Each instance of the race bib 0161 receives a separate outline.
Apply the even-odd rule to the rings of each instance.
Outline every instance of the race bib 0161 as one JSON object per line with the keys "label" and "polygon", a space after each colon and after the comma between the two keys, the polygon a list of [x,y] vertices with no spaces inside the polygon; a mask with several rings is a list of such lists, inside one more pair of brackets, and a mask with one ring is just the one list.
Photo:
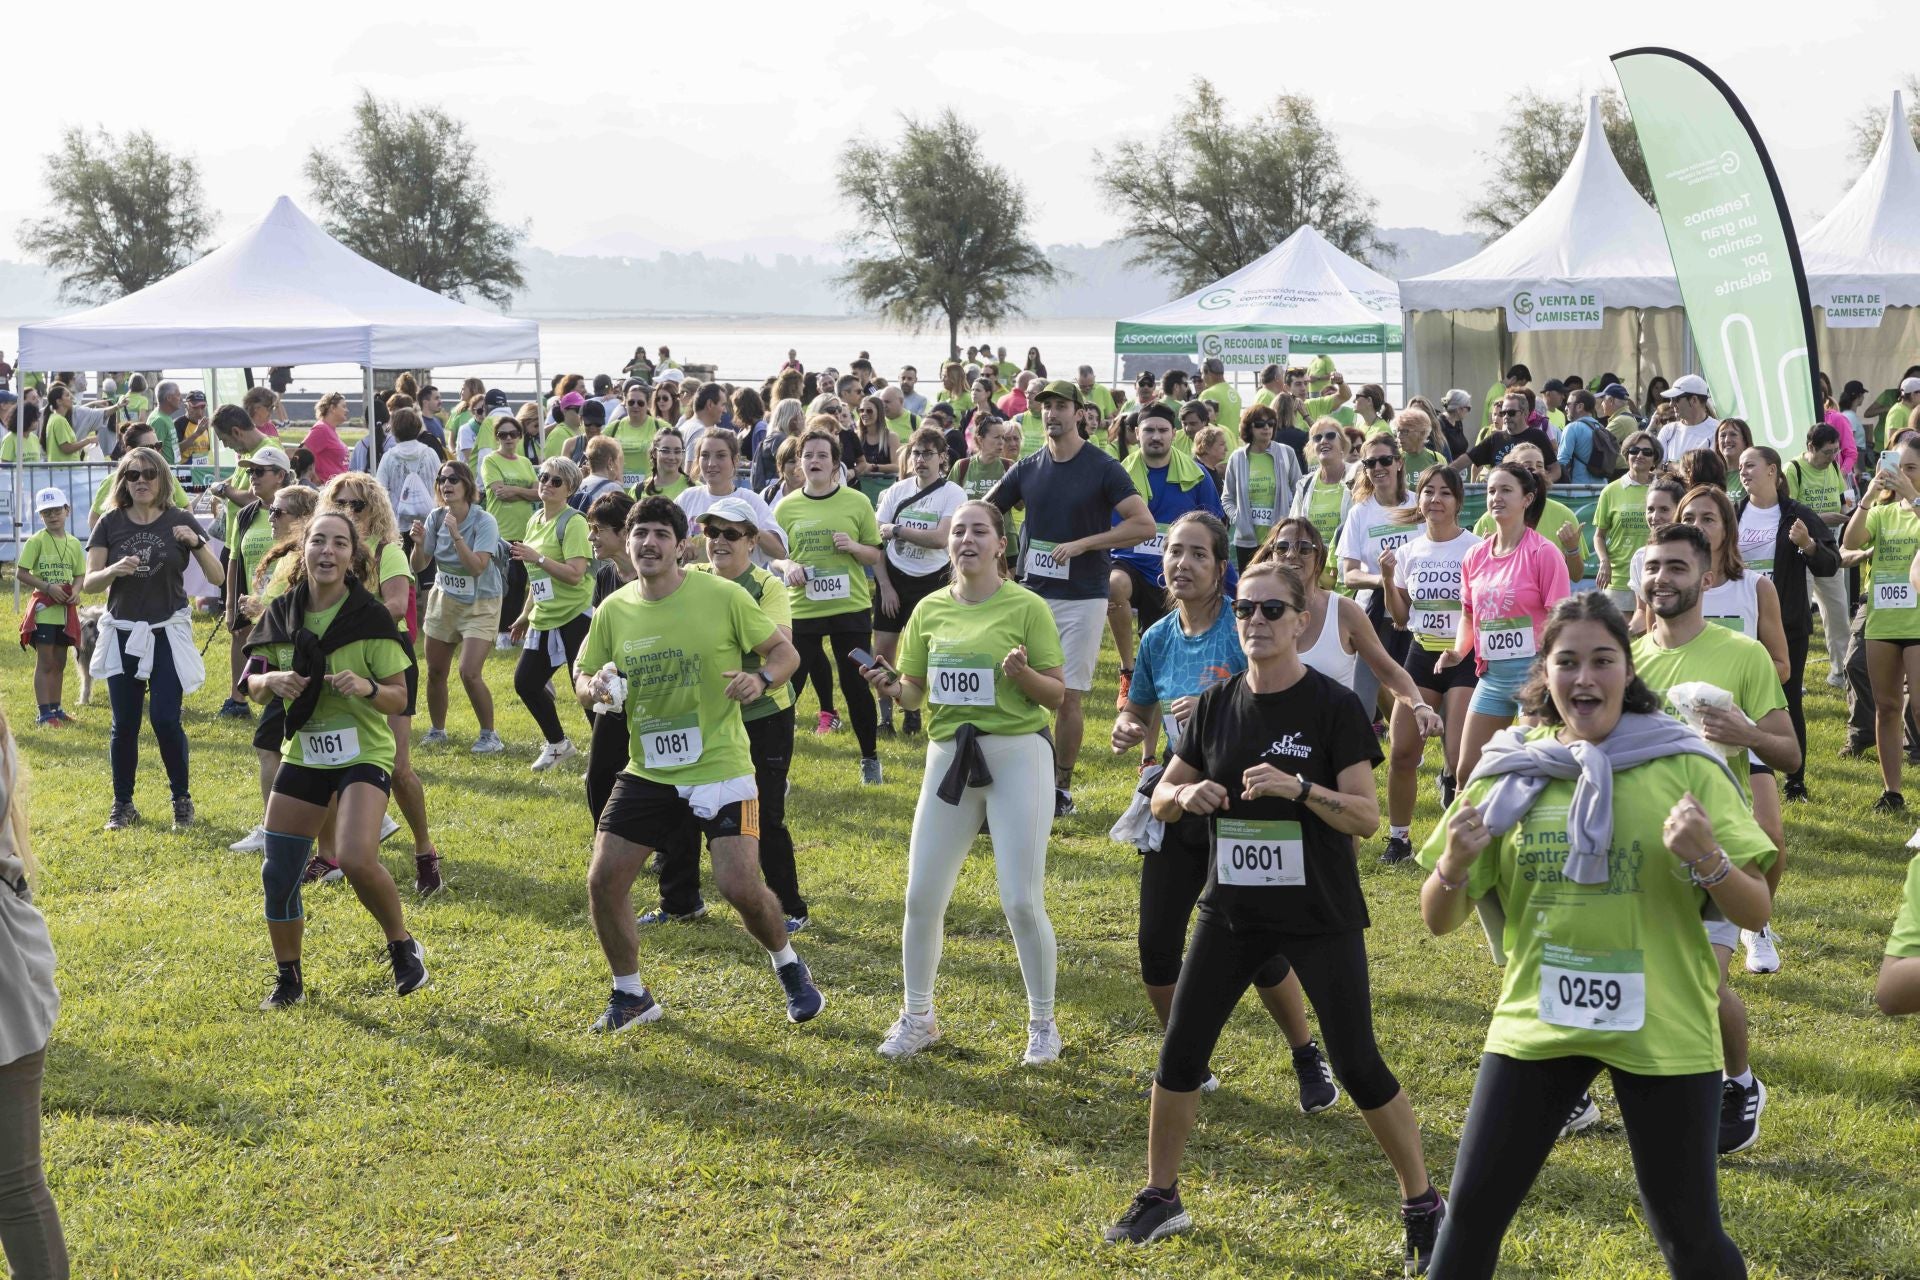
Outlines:
{"label": "race bib 0161", "polygon": [[303,763],[318,767],[338,767],[354,763],[360,756],[360,746],[356,727],[345,727],[336,729],[303,731],[299,734]]}

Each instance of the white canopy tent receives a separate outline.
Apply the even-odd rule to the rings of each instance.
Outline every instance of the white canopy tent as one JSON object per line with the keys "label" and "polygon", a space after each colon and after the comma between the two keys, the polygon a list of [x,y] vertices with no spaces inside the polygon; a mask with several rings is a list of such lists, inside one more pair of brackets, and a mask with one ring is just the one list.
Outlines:
{"label": "white canopy tent", "polygon": [[1653,373],[1676,377],[1688,360],[1684,314],[1665,235],[1658,216],[1628,181],[1605,139],[1597,96],[1589,98],[1586,128],[1564,175],[1540,204],[1510,231],[1469,260],[1435,273],[1402,281],[1408,387],[1434,395],[1459,386],[1477,397],[1515,362],[1527,363],[1541,381],[1567,371],[1592,377],[1609,370],[1632,382],[1636,399]]}
{"label": "white canopy tent", "polygon": [[1802,239],[1802,255],[1812,301],[1817,310],[1820,367],[1828,372],[1837,392],[1847,379],[1860,379],[1872,390],[1897,386],[1904,369],[1920,361],[1920,153],[1910,135],[1902,93],[1895,91],[1884,135],[1865,171],[1835,208]]}

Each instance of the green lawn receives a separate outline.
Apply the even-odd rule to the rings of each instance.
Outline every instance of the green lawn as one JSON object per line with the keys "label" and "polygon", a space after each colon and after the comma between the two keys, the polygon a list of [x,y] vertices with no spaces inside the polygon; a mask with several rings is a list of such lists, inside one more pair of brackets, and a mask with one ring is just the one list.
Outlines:
{"label": "green lawn", "polygon": [[[395,1000],[378,933],[343,885],[308,892],[308,1005],[279,1017],[254,1010],[271,979],[255,858],[225,850],[258,816],[249,730],[212,717],[220,696],[210,685],[188,709],[201,827],[170,835],[163,775],[148,738],[137,799],[150,825],[117,836],[100,833],[110,798],[104,686],[75,729],[35,730],[27,657],[13,649],[0,680],[35,776],[32,807],[66,1004],[48,1058],[46,1156],[79,1276],[533,1277],[939,1275],[1397,1276],[1394,1183],[1351,1104],[1303,1118],[1282,1043],[1254,1000],[1242,1005],[1214,1060],[1225,1087],[1205,1101],[1183,1181],[1195,1232],[1144,1253],[1106,1249],[1098,1236],[1143,1180],[1147,1085],[1159,1036],[1135,974],[1136,856],[1105,837],[1133,774],[1103,749],[1110,710],[1093,714],[1078,816],[1057,828],[1048,905],[1059,936],[1063,1061],[1042,1071],[1021,1069],[1025,1001],[986,857],[970,862],[953,904],[939,999],[945,1041],[899,1067],[872,1052],[897,1009],[905,845],[923,758],[914,743],[885,743],[886,786],[859,789],[850,734],[801,743],[790,812],[815,927],[798,940],[830,1002],[814,1024],[788,1025],[770,967],[712,893],[712,917],[643,936],[642,971],[668,1010],[664,1021],[609,1041],[586,1035],[609,985],[587,918],[584,879],[590,832],[577,771],[527,772],[536,733],[512,697],[507,654],[490,665],[509,754],[471,757],[472,720],[455,686],[454,749],[420,760],[451,891],[409,912],[436,981],[418,997]],[[1736,979],[1752,1010],[1755,1066],[1772,1090],[1761,1144],[1722,1166],[1727,1223],[1758,1277],[1920,1275],[1916,1028],[1879,1018],[1868,997],[1900,885],[1912,823],[1869,812],[1879,784],[1870,762],[1836,762],[1842,704],[1814,659],[1814,804],[1790,809],[1791,863],[1776,915],[1787,964],[1779,975]],[[1424,1126],[1434,1178],[1445,1188],[1497,979],[1473,930],[1435,941],[1418,922],[1415,872],[1379,868],[1375,839],[1363,855],[1379,1034]],[[1603,1082],[1604,1124],[1559,1148],[1507,1243],[1507,1275],[1663,1276],[1641,1221],[1623,1132]],[[1112,704],[1111,651],[1094,704]],[[1416,835],[1437,817],[1424,786]],[[411,877],[399,839],[387,862]]]}

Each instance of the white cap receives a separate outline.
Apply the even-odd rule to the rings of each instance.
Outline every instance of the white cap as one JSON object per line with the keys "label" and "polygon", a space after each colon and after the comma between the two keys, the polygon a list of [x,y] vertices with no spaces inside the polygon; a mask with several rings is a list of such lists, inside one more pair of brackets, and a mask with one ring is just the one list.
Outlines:
{"label": "white cap", "polygon": [[39,489],[35,496],[35,512],[41,512],[52,509],[67,507],[71,505],[67,495],[64,490],[56,486],[50,486]]}
{"label": "white cap", "polygon": [[1698,375],[1688,374],[1678,378],[1662,396],[1666,399],[1673,399],[1686,395],[1696,395],[1704,398],[1710,396],[1710,388],[1704,379]]}
{"label": "white cap", "polygon": [[657,383],[682,383],[684,379],[684,373],[678,369],[670,368],[655,375]]}
{"label": "white cap", "polygon": [[758,519],[753,509],[744,499],[730,495],[714,502],[699,518],[702,522],[709,520],[720,520],[743,525],[758,531]]}
{"label": "white cap", "polygon": [[1920,393],[1920,377],[1910,377],[1903,380],[1899,387],[1902,395]]}
{"label": "white cap", "polygon": [[249,457],[242,460],[242,465],[260,467],[272,467],[289,473],[293,470],[290,458],[283,450],[273,446],[261,446]]}

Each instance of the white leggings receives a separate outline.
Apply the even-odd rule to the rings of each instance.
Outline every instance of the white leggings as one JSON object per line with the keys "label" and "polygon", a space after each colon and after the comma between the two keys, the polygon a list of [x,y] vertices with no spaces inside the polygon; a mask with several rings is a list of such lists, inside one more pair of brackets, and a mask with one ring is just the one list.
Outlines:
{"label": "white leggings", "polygon": [[1052,1019],[1056,972],[1056,939],[1044,905],[1044,880],[1047,845],[1054,813],[1053,752],[1047,740],[1037,733],[1017,736],[982,736],[979,741],[994,782],[986,788],[967,788],[958,806],[948,805],[935,794],[955,754],[952,742],[930,742],[922,788],[911,834],[903,943],[906,1010],[920,1015],[932,1011],[934,982],[942,951],[945,912],[967,854],[985,816],[992,838],[1001,906],[1013,934],[1028,997],[1030,1019]]}

